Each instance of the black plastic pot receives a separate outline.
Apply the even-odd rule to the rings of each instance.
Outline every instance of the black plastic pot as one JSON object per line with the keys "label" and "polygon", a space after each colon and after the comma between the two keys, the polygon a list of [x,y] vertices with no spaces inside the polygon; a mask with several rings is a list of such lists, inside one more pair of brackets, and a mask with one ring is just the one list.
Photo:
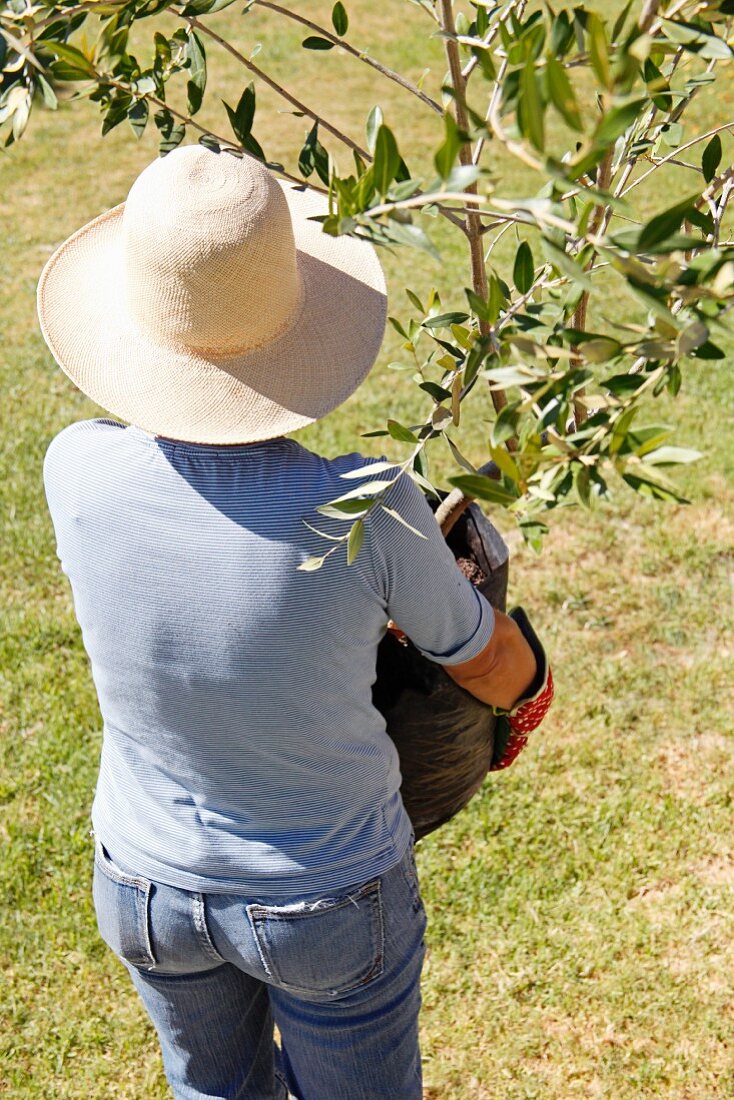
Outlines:
{"label": "black plastic pot", "polygon": [[[465,807],[481,785],[491,763],[496,719],[491,709],[455,684],[442,667],[424,658],[412,644],[403,645],[390,633],[379,646],[373,701],[386,719],[388,733],[398,749],[403,779],[401,793],[418,839],[437,829]],[[500,534],[474,503],[460,517],[446,539],[463,571],[496,609],[506,610],[509,552]],[[440,613],[440,596],[437,592],[437,613]]]}

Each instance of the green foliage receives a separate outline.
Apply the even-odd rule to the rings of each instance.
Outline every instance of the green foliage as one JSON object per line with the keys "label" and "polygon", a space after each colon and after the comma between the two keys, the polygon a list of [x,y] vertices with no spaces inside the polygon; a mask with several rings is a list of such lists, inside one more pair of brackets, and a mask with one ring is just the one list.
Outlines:
{"label": "green foliage", "polygon": [[155,125],[161,133],[160,144],[161,155],[165,155],[180,144],[185,135],[185,125],[177,124],[171,112],[164,108],[155,113],[154,118]]}
{"label": "green foliage", "polygon": [[298,165],[300,171],[305,178],[309,177],[315,170],[320,180],[328,186],[330,180],[329,159],[327,151],[318,139],[318,123],[315,123],[309,133],[299,156]]}
{"label": "green foliage", "polygon": [[345,8],[341,0],[337,0],[332,10],[331,18],[334,29],[337,35],[344,36],[347,32],[349,24],[348,16]]}
{"label": "green foliage", "polygon": [[189,63],[189,79],[187,83],[188,109],[190,115],[194,115],[199,109],[203,100],[206,84],[207,75],[205,49],[200,37],[193,30],[188,38],[186,51]]}
{"label": "green foliage", "polygon": [[714,177],[722,157],[722,145],[720,136],[715,134],[705,148],[702,155],[702,170],[706,183],[710,183]]}
{"label": "green foliage", "polygon": [[255,115],[256,103],[256,95],[254,83],[250,82],[244,90],[236,108],[233,110],[228,104],[224,104],[233,132],[241,144],[242,148],[263,161],[265,156],[261,146],[253,136],[251,131]]}
{"label": "green foliage", "polygon": [[516,288],[522,294],[527,293],[533,285],[535,268],[531,247],[527,241],[522,241],[519,246],[516,255],[513,270],[513,280]]}
{"label": "green foliage", "polygon": [[392,183],[396,178],[401,166],[401,159],[395,138],[391,130],[383,122],[378,129],[375,141],[374,154],[373,175],[375,188],[380,196],[386,196]]}
{"label": "green foliage", "polygon": [[575,94],[564,66],[552,55],[548,54],[546,58],[546,78],[549,98],[570,128],[580,132],[584,130]]}
{"label": "green foliage", "polygon": [[[650,397],[680,392],[689,360],[721,358],[720,341],[734,293],[734,248],[727,238],[726,205],[732,190],[730,169],[724,168],[726,123],[700,135],[685,132],[690,104],[707,84],[728,79],[732,14],[728,0],[688,0],[636,15],[631,3],[621,10],[528,8],[512,0],[496,5],[423,4],[438,25],[449,73],[437,99],[350,42],[351,22],[342,0],[332,5],[329,27],[305,20],[294,7],[267,14],[279,27],[292,20],[310,31],[302,41],[314,65],[330,65],[332,52],[373,67],[376,101],[365,101],[366,149],[279,83],[231,46],[251,77],[235,108],[224,102],[233,137],[227,139],[196,122],[207,93],[207,47],[221,43],[204,18],[226,6],[221,0],[192,0],[182,5],[126,0],[77,10],[50,0],[32,9],[15,0],[0,13],[0,120],[10,145],[25,132],[36,94],[47,107],[56,107],[55,85],[72,85],[101,107],[103,135],[126,119],[138,139],[143,135],[152,109],[163,156],[193,130],[204,144],[267,159],[254,134],[257,84],[264,79],[296,115],[308,118],[308,130],[286,164],[273,169],[328,192],[330,208],[322,227],[329,235],[352,234],[386,248],[411,247],[440,262],[438,221],[466,247],[469,312],[441,306],[437,290],[426,303],[410,291],[411,318],[392,318],[412,366],[412,379],[427,404],[423,421],[408,428],[391,415],[386,434],[409,449],[400,467],[433,493],[426,455],[443,439],[461,470],[450,483],[507,507],[534,546],[547,526],[540,515],[572,501],[588,506],[620,484],[657,499],[680,498],[654,461],[635,444],[637,408]],[[433,123],[433,137],[410,168],[403,155],[411,134],[385,122],[378,81],[397,85]],[[484,410],[486,455],[472,464],[462,454],[463,406]],[[481,259],[512,228],[518,234],[510,282]],[[657,170],[681,172],[680,199],[667,208],[643,182]],[[527,191],[507,190],[494,162],[497,148],[523,166]],[[130,36],[145,19],[152,25],[152,59],[148,66],[130,51]],[[608,294],[627,296],[635,313],[634,325],[605,320]],[[351,524],[344,537],[351,557],[360,537],[351,498],[329,504]],[[169,85],[185,82],[187,115],[169,104]],[[501,471],[501,483],[473,471],[489,460]],[[670,447],[666,452],[673,466],[683,452]],[[701,165],[675,156],[679,145]],[[381,506],[380,493],[362,509]],[[424,51],[433,49],[427,28]],[[588,332],[585,318],[599,317]]]}
{"label": "green foliage", "polygon": [[461,143],[458,129],[455,119],[451,114],[447,113],[444,119],[446,130],[446,138],[434,156],[434,163],[439,176],[443,179],[448,179],[455,164]]}
{"label": "green foliage", "polygon": [[332,41],[323,38],[319,36],[308,36],[303,42],[302,44],[305,49],[314,50],[329,50],[333,48],[334,44]]}

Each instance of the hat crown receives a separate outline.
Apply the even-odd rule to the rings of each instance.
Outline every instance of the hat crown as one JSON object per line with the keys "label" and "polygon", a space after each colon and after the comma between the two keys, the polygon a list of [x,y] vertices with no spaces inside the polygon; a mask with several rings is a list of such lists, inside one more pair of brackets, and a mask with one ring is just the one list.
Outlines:
{"label": "hat crown", "polygon": [[177,149],[152,163],[139,175],[128,195],[123,216],[123,243],[127,308],[140,329],[158,343],[211,356],[239,353],[265,346],[286,330],[297,315],[301,292],[293,229],[286,197],[273,176],[254,158],[213,152],[198,144]]}

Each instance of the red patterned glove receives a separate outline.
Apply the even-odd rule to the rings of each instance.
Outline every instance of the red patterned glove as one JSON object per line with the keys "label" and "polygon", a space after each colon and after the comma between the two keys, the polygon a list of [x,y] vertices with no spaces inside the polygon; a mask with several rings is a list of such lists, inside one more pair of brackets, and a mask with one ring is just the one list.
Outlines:
{"label": "red patterned glove", "polygon": [[528,734],[538,727],[549,710],[554,694],[552,673],[543,648],[523,609],[519,607],[509,613],[509,617],[515,621],[532,650],[536,659],[537,673],[526,694],[509,710],[494,708],[500,718],[495,731],[495,741],[490,771],[502,770],[510,766],[527,744]]}

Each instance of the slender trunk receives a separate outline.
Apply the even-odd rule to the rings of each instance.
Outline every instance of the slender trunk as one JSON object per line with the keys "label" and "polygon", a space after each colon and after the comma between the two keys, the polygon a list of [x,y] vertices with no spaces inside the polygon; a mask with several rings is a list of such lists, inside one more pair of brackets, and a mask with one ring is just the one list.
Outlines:
{"label": "slender trunk", "polygon": [[[466,109],[466,80],[463,74],[459,49],[455,38],[456,32],[453,11],[453,0],[441,0],[441,20],[443,29],[450,37],[446,39],[446,52],[451,75],[457,124],[460,131],[468,133],[468,117]],[[469,242],[473,291],[485,302],[488,296],[488,282],[483,249],[481,216],[467,209],[465,227],[465,232]],[[470,144],[462,143],[459,154],[460,163],[464,166],[472,166],[472,154]],[[495,410],[499,412],[508,402],[503,392],[490,391]],[[491,335],[491,324],[479,318],[479,331],[482,338]],[[465,188],[468,193],[477,194],[476,182]]]}
{"label": "slender trunk", "polygon": [[[610,151],[601,161],[597,175],[597,188],[603,191],[608,189],[611,183],[613,151]],[[584,331],[586,326],[589,297],[589,291],[584,291],[573,316],[571,327],[578,331]],[[584,423],[588,416],[588,410],[580,398],[586,393],[583,387],[577,393],[574,400],[574,418],[577,427]],[[598,206],[591,217],[589,225],[589,235],[593,236],[604,222],[606,207]],[[573,354],[570,361],[572,366],[577,367],[581,365],[581,358]],[[592,256],[589,267],[593,264],[594,257]]]}

